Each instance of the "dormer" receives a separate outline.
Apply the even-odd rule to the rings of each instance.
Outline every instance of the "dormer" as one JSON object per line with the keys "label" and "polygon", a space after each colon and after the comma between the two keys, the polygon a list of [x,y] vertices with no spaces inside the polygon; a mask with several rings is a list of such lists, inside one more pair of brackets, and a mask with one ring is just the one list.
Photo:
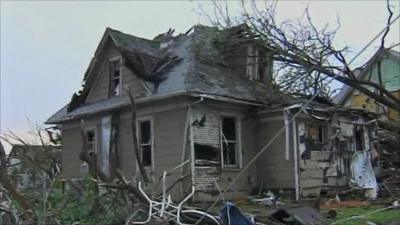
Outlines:
{"label": "dormer", "polygon": [[246,76],[251,80],[259,82],[264,84],[268,84],[271,82],[272,76],[273,62],[272,57],[268,54],[266,50],[261,47],[254,44],[248,44],[246,50],[247,54],[246,61]]}

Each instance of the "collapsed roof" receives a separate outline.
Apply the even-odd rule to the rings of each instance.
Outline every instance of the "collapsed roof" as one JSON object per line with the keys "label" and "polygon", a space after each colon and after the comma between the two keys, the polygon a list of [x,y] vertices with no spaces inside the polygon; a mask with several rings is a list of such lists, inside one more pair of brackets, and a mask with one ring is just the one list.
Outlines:
{"label": "collapsed roof", "polygon": [[178,93],[189,95],[196,94],[204,94],[239,100],[253,103],[270,104],[281,102],[286,97],[278,91],[272,90],[271,86],[247,79],[246,74],[238,75],[233,73],[224,58],[223,54],[225,49],[249,40],[243,33],[244,25],[224,30],[219,30],[213,27],[197,26],[193,27],[185,34],[173,36],[171,30],[158,36],[153,40],[143,39],[108,28],[107,29],[91,63],[84,77],[85,84],[79,94],[74,94],[72,101],[46,121],[46,123],[59,123],[86,115],[124,106],[129,104],[128,96],[117,96],[91,104],[85,104],[85,100],[94,82],[93,81],[96,74],[90,72],[96,61],[96,57],[101,51],[101,44],[105,39],[110,38],[125,60],[125,66],[129,69],[138,77],[143,80],[152,92],[150,96],[143,97],[142,101],[154,99]]}

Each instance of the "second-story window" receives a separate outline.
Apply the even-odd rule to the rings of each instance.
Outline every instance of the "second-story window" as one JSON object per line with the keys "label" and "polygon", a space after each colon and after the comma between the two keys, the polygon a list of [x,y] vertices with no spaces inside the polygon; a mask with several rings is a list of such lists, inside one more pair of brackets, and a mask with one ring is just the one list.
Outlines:
{"label": "second-story window", "polygon": [[121,75],[121,65],[122,65],[121,61],[122,61],[120,57],[116,57],[118,58],[111,59],[110,62],[110,96],[115,96],[120,95],[121,91],[121,82],[122,84]]}
{"label": "second-story window", "polygon": [[258,48],[252,45],[249,45],[247,49],[247,56],[246,69],[247,77],[251,80],[253,80],[261,82],[265,82],[266,69],[267,65],[266,57],[263,54]]}
{"label": "second-story window", "polygon": [[249,79],[254,80],[258,80],[259,76],[259,70],[258,72],[259,62],[259,53],[258,49],[251,45],[249,45],[247,49],[247,60],[246,65],[247,75]]}
{"label": "second-story window", "polygon": [[151,120],[143,120],[138,122],[139,136],[140,153],[142,162],[144,167],[151,167],[152,165],[153,151],[153,140],[152,127]]}

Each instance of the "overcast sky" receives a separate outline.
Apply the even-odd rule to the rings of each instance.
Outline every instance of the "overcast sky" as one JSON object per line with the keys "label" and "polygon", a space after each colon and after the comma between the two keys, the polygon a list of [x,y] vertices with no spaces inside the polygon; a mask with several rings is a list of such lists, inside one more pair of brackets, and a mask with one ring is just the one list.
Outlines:
{"label": "overcast sky", "polygon": [[[110,27],[131,34],[147,38],[151,38],[173,27],[179,33],[186,31],[195,24],[208,22],[207,18],[200,14],[199,6],[205,11],[213,13],[210,2],[180,1],[125,1],[115,2],[75,1],[69,2],[53,1],[1,1],[1,133],[9,129],[19,133],[24,133],[30,126],[29,121],[40,124],[69,101],[73,93],[79,89],[83,75],[106,27]],[[340,18],[341,26],[337,36],[336,43],[340,46],[347,45],[356,52],[364,46],[385,26],[387,14],[385,1],[280,1],[278,5],[278,17],[282,20],[301,16],[305,7],[309,5],[312,17],[317,25],[322,26],[327,23],[336,26],[337,16]],[[393,25],[387,41],[388,45],[399,42],[399,22]],[[360,64],[372,55],[379,43],[376,42],[360,57],[356,64]],[[239,11],[239,2],[229,1],[231,16]],[[393,1],[395,16],[399,15],[399,1]]]}

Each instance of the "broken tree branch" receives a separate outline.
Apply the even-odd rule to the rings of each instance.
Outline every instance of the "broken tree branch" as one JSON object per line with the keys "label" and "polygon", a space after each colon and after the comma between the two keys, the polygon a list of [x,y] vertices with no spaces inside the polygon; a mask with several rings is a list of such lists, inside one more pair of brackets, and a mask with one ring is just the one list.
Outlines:
{"label": "broken tree branch", "polygon": [[111,178],[105,174],[105,172],[100,169],[99,170],[98,161],[98,156],[96,152],[90,152],[88,146],[88,141],[84,126],[84,121],[82,118],[81,122],[81,126],[80,129],[82,141],[82,148],[78,158],[87,163],[89,167],[89,172],[90,176],[96,179],[99,178],[103,181],[110,181]]}
{"label": "broken tree branch", "polygon": [[[382,50],[386,50],[383,45],[391,26],[400,16],[393,19],[389,1],[387,1],[387,8],[389,12],[389,17],[386,25],[371,41],[368,45],[364,48],[351,60],[345,59],[348,52],[347,46],[338,50],[334,44],[334,39],[340,23],[337,28],[333,30],[329,30],[327,25],[321,28],[317,28],[312,22],[308,9],[305,10],[304,18],[292,21],[277,22],[274,4],[268,5],[264,9],[259,9],[260,4],[256,4],[255,0],[251,0],[252,7],[249,12],[244,2],[242,2],[243,14],[236,18],[237,24],[242,24],[235,29],[241,29],[242,35],[238,36],[228,36],[224,41],[229,43],[226,45],[232,45],[236,43],[243,43],[243,39],[247,39],[251,43],[271,53],[275,65],[279,68],[276,81],[281,90],[292,93],[300,93],[312,95],[317,91],[321,97],[331,97],[333,93],[327,79],[334,80],[358,90],[378,103],[399,111],[400,100],[389,91],[382,85],[377,82],[363,80],[363,76],[356,76],[350,65],[373,41],[380,37],[382,38]],[[236,28],[229,25],[228,21],[216,21],[220,27],[227,28]],[[226,18],[222,16],[221,19]]]}
{"label": "broken tree branch", "polygon": [[386,3],[387,10],[389,14],[387,21],[387,26],[383,35],[381,39],[381,48],[385,48],[385,41],[386,37],[390,30],[390,26],[393,15],[393,11],[391,10],[390,1],[391,0],[387,0]]}
{"label": "broken tree branch", "polygon": [[139,171],[144,182],[147,184],[149,183],[149,179],[143,165],[142,158],[140,152],[139,144],[137,135],[136,118],[136,111],[137,113],[136,104],[134,98],[130,89],[128,89],[127,92],[130,100],[131,106],[131,125],[133,144],[133,148],[136,158],[137,163],[139,168]]}

